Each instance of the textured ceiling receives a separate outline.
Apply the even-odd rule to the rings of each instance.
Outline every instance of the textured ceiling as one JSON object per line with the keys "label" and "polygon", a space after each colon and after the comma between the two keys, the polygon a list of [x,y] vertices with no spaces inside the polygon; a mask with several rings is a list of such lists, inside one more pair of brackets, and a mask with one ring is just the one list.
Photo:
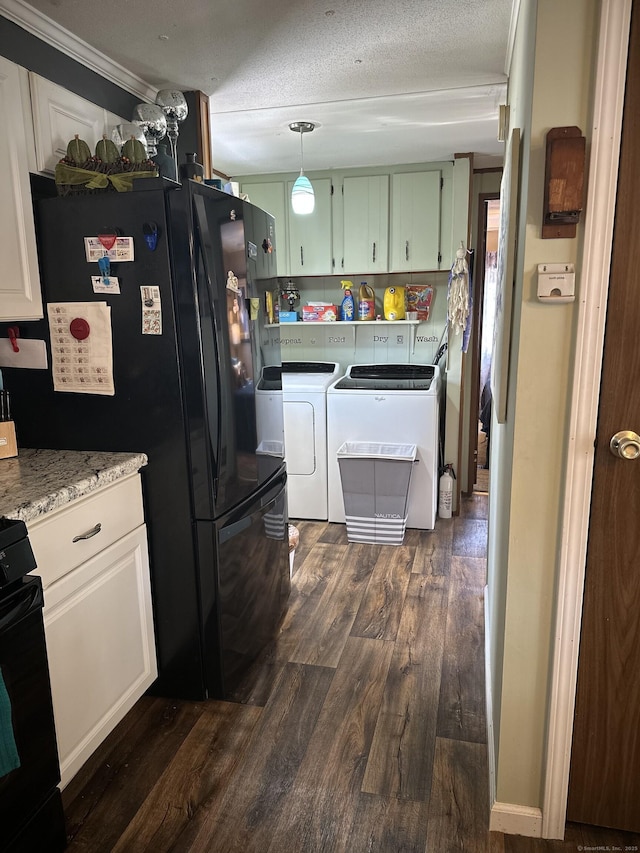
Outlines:
{"label": "textured ceiling", "polygon": [[479,164],[494,162],[502,156],[502,145],[496,141],[498,104],[505,100],[505,69],[513,0],[279,0],[267,4],[258,0],[158,0],[152,5],[112,0],[106,6],[93,0],[33,0],[29,5],[156,88],[200,89],[211,97],[214,167],[230,174],[292,170],[299,159],[299,137],[288,130],[289,121],[317,121],[321,127],[305,137],[305,169],[450,159],[455,152],[477,151]]}

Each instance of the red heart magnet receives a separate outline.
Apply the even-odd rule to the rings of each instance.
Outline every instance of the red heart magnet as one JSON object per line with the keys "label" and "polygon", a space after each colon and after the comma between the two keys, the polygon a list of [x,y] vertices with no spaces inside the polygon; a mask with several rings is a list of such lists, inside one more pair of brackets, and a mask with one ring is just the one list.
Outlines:
{"label": "red heart magnet", "polygon": [[102,246],[108,251],[114,246],[117,238],[117,235],[114,233],[109,233],[107,234],[99,234],[98,238]]}

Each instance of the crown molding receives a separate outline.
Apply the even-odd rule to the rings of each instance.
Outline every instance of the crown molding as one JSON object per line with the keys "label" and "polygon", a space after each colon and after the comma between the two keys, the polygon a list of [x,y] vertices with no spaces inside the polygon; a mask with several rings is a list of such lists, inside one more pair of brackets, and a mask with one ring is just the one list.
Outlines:
{"label": "crown molding", "polygon": [[0,14],[38,38],[95,72],[116,85],[148,102],[154,103],[157,90],[145,81],[74,35],[48,17],[21,0],[0,0]]}

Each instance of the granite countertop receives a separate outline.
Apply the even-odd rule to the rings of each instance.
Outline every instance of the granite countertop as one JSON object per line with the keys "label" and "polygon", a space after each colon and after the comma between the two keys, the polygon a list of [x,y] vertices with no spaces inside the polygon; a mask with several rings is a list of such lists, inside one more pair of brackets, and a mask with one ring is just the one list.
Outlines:
{"label": "granite countertop", "polygon": [[0,460],[0,515],[24,521],[32,521],[72,501],[136,472],[148,462],[145,453],[67,451],[20,449],[18,457]]}

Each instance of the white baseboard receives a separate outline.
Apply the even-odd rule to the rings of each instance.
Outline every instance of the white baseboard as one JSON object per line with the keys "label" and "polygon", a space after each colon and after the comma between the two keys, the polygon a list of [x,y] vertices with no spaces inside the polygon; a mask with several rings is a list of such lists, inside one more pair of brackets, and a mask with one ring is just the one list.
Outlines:
{"label": "white baseboard", "polygon": [[490,624],[488,604],[488,587],[484,588],[485,664],[485,689],[486,703],[488,764],[489,780],[490,830],[507,834],[520,835],[538,838],[542,837],[542,809],[528,807],[507,803],[496,802],[496,781],[495,748],[493,717],[490,642]]}
{"label": "white baseboard", "polygon": [[538,808],[528,807],[507,803],[494,802],[490,814],[490,831],[501,832],[506,834],[519,835],[537,838],[542,838],[542,810]]}

